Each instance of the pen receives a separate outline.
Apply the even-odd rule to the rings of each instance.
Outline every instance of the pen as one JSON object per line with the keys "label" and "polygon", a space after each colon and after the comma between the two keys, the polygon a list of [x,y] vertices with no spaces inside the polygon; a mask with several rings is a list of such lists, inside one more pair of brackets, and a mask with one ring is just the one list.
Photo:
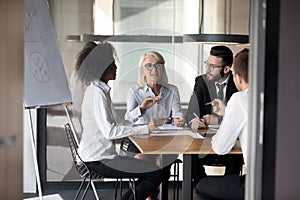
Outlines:
{"label": "pen", "polygon": [[161,120],[169,120],[173,118],[170,117],[162,117],[157,119]]}
{"label": "pen", "polygon": [[205,105],[212,105],[214,103],[212,102],[207,102],[209,103],[205,103]]}
{"label": "pen", "polygon": [[200,119],[198,115],[197,114],[193,112],[193,115],[199,120]]}

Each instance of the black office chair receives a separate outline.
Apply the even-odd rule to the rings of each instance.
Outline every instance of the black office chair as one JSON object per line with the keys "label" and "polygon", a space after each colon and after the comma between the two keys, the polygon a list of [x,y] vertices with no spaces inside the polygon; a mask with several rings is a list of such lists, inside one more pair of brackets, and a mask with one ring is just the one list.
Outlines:
{"label": "black office chair", "polygon": [[174,165],[173,170],[173,174],[172,174],[169,176],[173,177],[174,185],[173,194],[173,198],[174,200],[176,199],[178,200],[179,198],[179,188],[180,190],[179,181],[179,166],[181,162],[182,164],[182,160],[178,159],[176,159],[173,163]]}
{"label": "black office chair", "polygon": [[[75,197],[74,200],[76,200],[81,192],[83,186],[87,178],[89,179],[88,183],[82,195],[81,200],[83,200],[90,186],[92,186],[93,191],[96,198],[98,200],[99,198],[97,194],[96,189],[94,185],[93,180],[103,178],[112,178],[110,177],[106,177],[90,169],[80,157],[77,150],[78,148],[78,144],[77,137],[73,131],[72,130],[70,124],[66,123],[68,124],[65,124],[65,129],[71,153],[73,158],[74,164],[81,177],[85,178],[83,179]],[[135,184],[133,179],[129,179],[129,183],[130,187],[131,188],[135,199]],[[115,200],[117,197],[117,190],[116,188],[115,195]]]}

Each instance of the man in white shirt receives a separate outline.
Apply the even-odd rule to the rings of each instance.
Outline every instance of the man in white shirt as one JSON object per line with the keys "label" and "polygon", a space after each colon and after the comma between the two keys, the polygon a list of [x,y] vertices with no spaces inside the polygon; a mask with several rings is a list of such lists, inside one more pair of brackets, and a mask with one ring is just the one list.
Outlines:
{"label": "man in white shirt", "polygon": [[[233,94],[230,100],[228,101],[227,106],[221,101],[216,98],[213,102],[213,109],[216,114],[223,116],[223,120],[217,133],[212,139],[212,148],[217,154],[222,155],[229,153],[238,139],[240,141],[245,164],[247,165],[247,148],[248,126],[248,99],[249,95],[248,82],[248,49],[244,49],[235,56],[234,63],[232,68],[233,80],[239,92]],[[226,176],[214,177],[208,177],[200,180],[196,187],[196,192],[201,200],[206,199],[244,199],[244,192],[245,176],[231,175],[224,175]]]}
{"label": "man in white shirt", "polygon": [[[195,78],[195,82],[193,95],[191,97],[185,119],[189,126],[193,129],[207,128],[208,125],[217,125],[221,123],[222,117],[212,112],[212,107],[210,103],[212,100],[217,98],[221,100],[226,104],[234,93],[238,91],[234,83],[231,68],[233,61],[233,52],[228,46],[220,45],[211,47],[209,58],[205,61],[206,73]],[[204,165],[220,165],[225,166],[225,170],[224,174],[234,174],[239,175],[243,164],[243,157],[240,155],[217,155],[209,154],[205,156],[201,155],[192,155],[192,175],[194,186],[203,178],[208,176],[206,175]]]}

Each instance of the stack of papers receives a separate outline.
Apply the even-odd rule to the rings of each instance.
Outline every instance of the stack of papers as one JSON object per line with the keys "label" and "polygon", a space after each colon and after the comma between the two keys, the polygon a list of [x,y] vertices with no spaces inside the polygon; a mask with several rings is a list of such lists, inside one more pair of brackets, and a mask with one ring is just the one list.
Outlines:
{"label": "stack of papers", "polygon": [[198,133],[193,132],[188,130],[172,131],[168,131],[166,130],[164,131],[153,131],[151,134],[151,135],[156,136],[169,136],[184,135],[188,135],[194,138],[200,139],[205,138]]}
{"label": "stack of papers", "polygon": [[208,127],[209,129],[218,130],[220,126],[221,125],[208,125]]}
{"label": "stack of papers", "polygon": [[177,127],[171,124],[163,124],[163,125],[158,127],[159,130],[181,130],[184,128],[182,127]]}

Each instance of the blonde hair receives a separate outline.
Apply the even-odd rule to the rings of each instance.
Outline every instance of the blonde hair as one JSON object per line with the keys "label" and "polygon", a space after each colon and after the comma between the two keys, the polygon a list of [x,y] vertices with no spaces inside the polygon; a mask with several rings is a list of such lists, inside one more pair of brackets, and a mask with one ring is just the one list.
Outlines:
{"label": "blonde hair", "polygon": [[[145,86],[147,82],[146,83],[146,78],[144,74],[143,73],[143,63],[146,57],[151,57],[151,56],[157,59],[157,63],[164,64],[165,64],[165,61],[162,55],[159,53],[155,51],[149,51],[145,53],[140,57],[139,64],[139,77],[138,84],[140,87],[144,87]],[[160,77],[161,79],[159,84],[165,86],[169,85],[168,84],[168,77],[165,68],[165,66],[162,67],[160,71],[161,71],[161,75]]]}

